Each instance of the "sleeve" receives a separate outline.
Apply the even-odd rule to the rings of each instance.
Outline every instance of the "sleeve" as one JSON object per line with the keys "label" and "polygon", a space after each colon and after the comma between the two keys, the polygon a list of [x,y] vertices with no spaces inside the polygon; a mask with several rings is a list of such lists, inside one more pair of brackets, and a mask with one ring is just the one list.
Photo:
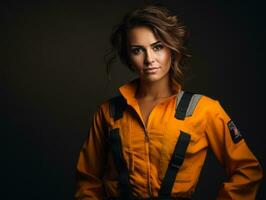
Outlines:
{"label": "sleeve", "polygon": [[97,112],[94,115],[88,135],[83,145],[82,145],[77,163],[77,181],[75,195],[75,199],[80,200],[100,200],[104,199],[105,195],[104,191],[102,178],[104,174],[106,155],[106,141],[105,137],[106,125],[101,109],[99,108]]}
{"label": "sleeve", "polygon": [[226,113],[217,100],[209,110],[206,127],[206,132],[209,143],[211,148],[219,162],[224,166],[228,179],[226,182],[224,182],[220,188],[217,198],[217,200],[227,200],[231,199],[236,200],[255,200],[258,188],[263,176],[262,168],[260,164],[257,159],[248,147],[244,139],[234,123]]}

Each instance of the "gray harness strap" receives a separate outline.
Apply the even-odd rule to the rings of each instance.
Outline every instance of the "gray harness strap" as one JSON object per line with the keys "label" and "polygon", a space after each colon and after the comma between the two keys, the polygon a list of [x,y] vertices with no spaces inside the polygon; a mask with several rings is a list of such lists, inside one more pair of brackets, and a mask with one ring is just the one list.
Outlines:
{"label": "gray harness strap", "polygon": [[195,94],[185,91],[181,90],[177,97],[176,102],[176,110],[175,117],[180,120],[184,120],[186,118],[184,117],[192,116],[193,113],[200,99],[203,95],[199,94]]}

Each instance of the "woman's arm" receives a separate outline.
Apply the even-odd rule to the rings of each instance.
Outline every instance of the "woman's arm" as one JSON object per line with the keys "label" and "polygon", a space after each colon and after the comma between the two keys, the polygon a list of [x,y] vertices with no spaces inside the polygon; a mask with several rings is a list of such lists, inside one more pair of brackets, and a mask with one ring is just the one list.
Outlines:
{"label": "woman's arm", "polygon": [[103,114],[100,108],[94,115],[92,123],[87,137],[82,147],[80,152],[79,157],[77,164],[77,186],[75,194],[75,199],[80,200],[100,200],[104,199],[105,192],[104,191],[102,178],[104,174],[104,170],[106,157],[106,140],[104,136],[106,130],[105,129],[106,124],[103,119]]}
{"label": "woman's arm", "polygon": [[228,176],[228,181],[224,182],[221,187],[218,195],[217,200],[220,199],[247,200],[255,200],[257,191],[261,180],[263,176],[262,168],[258,161],[254,155],[250,150],[241,134],[236,127],[233,122],[221,106],[218,101],[215,101],[214,105],[209,109],[208,114],[208,118],[206,126],[206,132],[209,143],[215,155],[219,161],[224,167]]}

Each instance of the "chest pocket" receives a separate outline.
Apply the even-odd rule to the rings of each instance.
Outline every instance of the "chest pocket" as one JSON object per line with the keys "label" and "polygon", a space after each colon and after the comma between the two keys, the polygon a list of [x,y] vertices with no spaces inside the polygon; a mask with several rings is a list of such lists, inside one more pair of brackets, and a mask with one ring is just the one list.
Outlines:
{"label": "chest pocket", "polygon": [[193,155],[194,155],[199,152],[203,149],[207,148],[208,145],[207,140],[205,134],[198,134],[192,133],[191,136],[191,141],[189,147],[187,151],[188,156]]}

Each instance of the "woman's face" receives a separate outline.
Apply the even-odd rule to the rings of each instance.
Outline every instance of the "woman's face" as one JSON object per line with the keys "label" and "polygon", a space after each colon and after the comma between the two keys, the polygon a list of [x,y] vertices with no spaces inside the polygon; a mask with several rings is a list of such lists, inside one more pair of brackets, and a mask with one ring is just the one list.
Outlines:
{"label": "woman's face", "polygon": [[171,52],[168,47],[164,46],[163,42],[158,40],[150,28],[143,26],[138,27],[134,27],[128,31],[128,53],[130,61],[132,66],[139,75],[141,79],[149,82],[156,81],[160,80],[164,78],[169,78],[169,71],[171,63]]}

